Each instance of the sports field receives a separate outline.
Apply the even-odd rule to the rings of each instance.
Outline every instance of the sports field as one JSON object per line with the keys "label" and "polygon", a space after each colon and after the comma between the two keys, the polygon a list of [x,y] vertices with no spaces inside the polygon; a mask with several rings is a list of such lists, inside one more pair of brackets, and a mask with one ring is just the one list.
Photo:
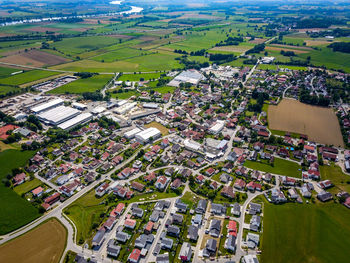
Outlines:
{"label": "sports field", "polygon": [[21,236],[10,241],[0,246],[0,263],[15,263],[19,262],[34,263],[58,263],[65,249],[67,236],[67,229],[56,219],[50,219],[37,227]]}
{"label": "sports field", "polygon": [[343,146],[344,145],[337,117],[336,116],[332,109],[308,105],[292,99],[284,99],[276,106],[270,106],[268,109],[268,120],[270,129],[275,130],[287,131],[302,134],[307,134],[310,140],[313,140],[320,143],[338,146]]}
{"label": "sports field", "polygon": [[[0,194],[1,198],[0,207],[0,234],[4,234],[12,231],[30,222],[36,218],[40,215],[37,209],[33,206],[27,201],[18,195],[12,190],[6,187],[1,182],[0,187]],[[0,181],[8,175],[6,174],[11,174],[11,169],[19,167],[24,166],[28,160],[35,154],[31,151],[7,150],[0,153]]]}
{"label": "sports field", "polygon": [[331,202],[324,204],[295,204],[273,205],[265,202],[263,224],[264,230],[263,234],[261,263],[325,263],[348,262],[350,257],[350,252],[349,248],[350,244],[350,214],[348,209],[341,205]]}

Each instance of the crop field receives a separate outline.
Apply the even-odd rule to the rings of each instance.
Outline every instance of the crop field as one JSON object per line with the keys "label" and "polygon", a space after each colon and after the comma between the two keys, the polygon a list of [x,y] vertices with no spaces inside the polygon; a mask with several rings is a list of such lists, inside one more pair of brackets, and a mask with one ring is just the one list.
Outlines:
{"label": "crop field", "polygon": [[344,145],[337,117],[336,116],[332,109],[308,105],[292,99],[284,99],[276,106],[269,106],[268,111],[268,118],[269,128],[273,130],[278,130],[291,132],[308,135],[309,139],[320,143],[338,146],[343,146]]}
{"label": "crop field", "polygon": [[25,83],[32,82],[37,80],[46,78],[51,76],[61,74],[58,72],[47,71],[41,70],[29,70],[31,71],[26,71],[22,73],[11,76],[10,77],[0,78],[0,84],[9,85],[20,85]]}
{"label": "crop field", "polygon": [[[0,207],[0,235],[5,234],[14,230],[30,222],[39,216],[38,210],[27,201],[19,196],[12,190],[8,188],[1,184],[0,187],[0,194],[1,198]],[[6,150],[0,153],[0,181],[8,175],[6,174],[11,174],[11,169],[23,166],[34,154],[34,152],[28,151],[23,152],[18,150]]]}
{"label": "crop field", "polygon": [[106,47],[115,44],[119,43],[119,39],[105,36],[93,36],[91,37],[82,37],[68,38],[61,40],[63,41],[54,42],[50,44],[58,50],[66,54],[75,55],[77,55],[81,53]]}
{"label": "crop field", "polygon": [[50,219],[37,227],[21,236],[10,241],[0,246],[0,255],[1,253],[0,262],[3,263],[19,262],[34,263],[58,263],[64,251],[66,245],[67,231],[65,227],[56,219]]}
{"label": "crop field", "polygon": [[277,51],[279,52],[283,50],[286,51],[291,51],[295,53],[296,54],[301,54],[310,52],[306,50],[295,49],[280,47],[271,46],[267,46],[265,49],[265,50],[270,51]]}
{"label": "crop field", "polygon": [[151,52],[140,50],[126,47],[118,50],[112,51],[92,58],[93,60],[98,61],[110,62],[122,60],[146,55],[151,53]]}
{"label": "crop field", "polygon": [[122,99],[128,99],[133,96],[139,95],[139,93],[137,91],[133,90],[129,90],[127,91],[119,92],[115,93],[111,93],[111,97],[113,98]]}
{"label": "crop field", "polygon": [[86,92],[94,92],[103,88],[105,84],[107,84],[110,79],[111,81],[112,75],[96,75],[89,78],[83,79],[79,79],[62,86],[59,87],[50,91],[50,93],[55,94],[63,94],[67,93],[74,94],[78,94]]}
{"label": "crop field", "polygon": [[15,92],[21,89],[11,86],[6,86],[0,85],[0,95],[4,95],[8,93],[9,92]]}
{"label": "crop field", "polygon": [[125,74],[119,77],[118,80],[121,81],[140,81],[141,77],[142,78],[145,80],[147,80],[156,79],[160,77],[160,73],[146,73],[142,74],[142,73],[140,74]]}
{"label": "crop field", "polygon": [[243,45],[240,45],[236,46],[223,46],[215,47],[209,51],[221,51],[232,52],[241,53],[246,51],[250,49],[251,47],[252,46]]}
{"label": "crop field", "polygon": [[13,68],[0,67],[0,78],[8,77],[11,76],[11,73],[17,72],[22,70]]}
{"label": "crop field", "polygon": [[72,220],[75,225],[77,229],[76,237],[78,243],[82,243],[88,239],[92,238],[93,234],[91,230],[94,224],[100,225],[101,221],[100,214],[106,212],[107,206],[101,203],[107,196],[99,199],[95,197],[95,193],[94,189],[89,192],[66,208],[65,207],[64,213]]}
{"label": "crop field", "polygon": [[262,248],[261,263],[284,263],[307,262],[327,263],[342,262],[347,262],[350,256],[349,245],[350,247],[350,214],[347,208],[341,205],[330,202],[322,205],[316,204],[295,204],[273,205],[265,202],[264,216],[263,220],[264,230],[262,242]]}
{"label": "crop field", "polygon": [[71,61],[67,59],[60,56],[37,50],[30,50],[26,52],[22,51],[17,52],[14,54],[1,58],[0,57],[0,62],[10,63],[15,64],[31,66],[39,67],[48,66],[64,63],[69,61]]}
{"label": "crop field", "polygon": [[274,166],[273,166],[262,161],[261,162],[255,161],[246,160],[244,164],[244,166],[248,167],[248,168],[265,172],[282,175],[288,176],[290,177],[301,178],[301,166],[298,164],[294,162],[279,158],[275,158],[274,161]]}

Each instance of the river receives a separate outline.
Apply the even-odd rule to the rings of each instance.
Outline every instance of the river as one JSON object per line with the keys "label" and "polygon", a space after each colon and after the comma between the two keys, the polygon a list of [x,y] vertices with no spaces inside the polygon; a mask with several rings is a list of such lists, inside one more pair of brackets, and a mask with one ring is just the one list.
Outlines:
{"label": "river", "polygon": [[[33,19],[27,19],[14,21],[2,23],[1,22],[0,26],[8,26],[22,24],[33,23],[46,22],[63,20],[73,18],[89,18],[101,16],[111,16],[123,14],[128,14],[139,13],[143,11],[143,8],[134,6],[130,6],[131,8],[130,10],[126,11],[101,14],[87,15],[83,15],[56,17],[52,17]],[[113,1],[109,3],[112,4],[121,4],[122,1]]]}

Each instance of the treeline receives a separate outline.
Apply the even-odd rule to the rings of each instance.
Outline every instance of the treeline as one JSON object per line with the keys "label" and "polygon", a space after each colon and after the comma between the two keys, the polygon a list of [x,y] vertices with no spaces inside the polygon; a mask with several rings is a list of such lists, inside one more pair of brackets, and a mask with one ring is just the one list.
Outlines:
{"label": "treeline", "polygon": [[346,21],[338,19],[332,18],[328,18],[324,17],[322,18],[308,18],[297,21],[295,29],[296,28],[327,28],[332,25],[337,25],[346,23]]}
{"label": "treeline", "polygon": [[74,73],[74,76],[77,76],[83,79],[89,78],[95,75],[97,75],[100,73],[83,72],[78,72]]}
{"label": "treeline", "polygon": [[350,42],[335,42],[327,46],[330,48],[335,52],[337,51],[346,53],[350,53]]}
{"label": "treeline", "polygon": [[328,36],[339,37],[348,37],[350,34],[350,29],[344,28],[335,28],[337,29],[333,29],[330,33],[327,29],[327,31],[311,32],[307,32],[310,37],[315,38]]}
{"label": "treeline", "polygon": [[236,45],[240,45],[238,44],[244,41],[243,37],[231,37],[231,36],[226,39],[227,40],[221,41],[214,46],[221,46]]}
{"label": "treeline", "polygon": [[179,49],[175,49],[174,52],[175,53],[186,55],[195,56],[204,56],[206,54],[206,50],[204,49],[203,49],[196,51],[191,51],[189,54],[187,51]]}
{"label": "treeline", "polygon": [[246,50],[246,54],[257,53],[259,53],[265,49],[265,44],[259,44],[255,45],[251,50],[250,48],[247,52]]}
{"label": "treeline", "polygon": [[294,56],[295,56],[295,55],[294,51],[287,51],[281,50],[280,53],[281,55],[289,57]]}
{"label": "treeline", "polygon": [[210,54],[209,60],[219,64],[230,62],[236,59],[236,57],[232,54],[221,54],[217,53],[219,54]]}
{"label": "treeline", "polygon": [[322,106],[329,106],[330,102],[330,99],[326,98],[322,95],[318,96],[314,95],[310,95],[310,91],[306,89],[301,89],[299,99],[301,102],[313,105]]}

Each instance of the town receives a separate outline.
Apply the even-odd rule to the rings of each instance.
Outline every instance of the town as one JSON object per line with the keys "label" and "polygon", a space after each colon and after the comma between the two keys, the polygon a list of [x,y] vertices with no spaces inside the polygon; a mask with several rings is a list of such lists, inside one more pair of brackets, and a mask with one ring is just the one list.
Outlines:
{"label": "town", "polygon": [[0,204],[0,262],[56,263],[115,262],[147,263],[188,262],[252,263],[345,262],[349,259],[350,231],[350,71],[348,6],[341,3],[308,3],[236,3],[195,1],[190,3],[127,0],[98,3],[93,2],[69,3],[1,3],[0,12],[5,17],[0,19]]}

